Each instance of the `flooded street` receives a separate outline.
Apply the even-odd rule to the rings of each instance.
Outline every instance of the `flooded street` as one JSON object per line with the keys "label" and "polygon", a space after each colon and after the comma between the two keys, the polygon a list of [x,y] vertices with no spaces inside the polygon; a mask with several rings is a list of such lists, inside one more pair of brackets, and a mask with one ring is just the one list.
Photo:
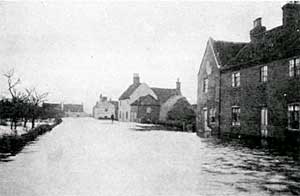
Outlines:
{"label": "flooded street", "polygon": [[135,123],[128,123],[101,121],[89,118],[67,118],[50,132],[42,136],[35,142],[25,147],[21,153],[0,163],[0,195],[50,195],[84,195],[88,196],[95,195],[147,195],[151,196],[160,195],[286,195],[300,195],[300,164],[292,156],[282,155],[260,149],[254,149],[231,143],[225,143],[210,139],[201,139],[193,133],[188,133],[161,131],[138,131]]}

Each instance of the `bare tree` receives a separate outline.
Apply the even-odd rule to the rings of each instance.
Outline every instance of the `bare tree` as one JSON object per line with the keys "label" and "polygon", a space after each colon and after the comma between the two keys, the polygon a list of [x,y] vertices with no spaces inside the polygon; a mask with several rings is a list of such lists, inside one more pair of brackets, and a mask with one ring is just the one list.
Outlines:
{"label": "bare tree", "polygon": [[21,93],[19,92],[17,92],[16,87],[20,82],[20,78],[16,79],[15,80],[14,75],[15,73],[13,68],[6,73],[2,74],[7,78],[8,86],[8,90],[10,93],[11,97],[12,107],[9,115],[11,120],[11,129],[15,128],[14,129],[16,134],[17,121],[19,116],[19,114],[20,111],[18,110],[20,105],[21,97],[20,99]]}
{"label": "bare tree", "polygon": [[41,111],[39,106],[44,100],[45,102],[47,95],[48,97],[48,92],[44,93],[41,94],[37,93],[36,89],[30,89],[32,90],[27,90],[27,92],[31,92],[30,95],[31,108],[30,111],[32,123],[32,128],[36,127],[35,126],[35,121],[36,119],[39,115]]}
{"label": "bare tree", "polygon": [[18,94],[15,87],[21,82],[20,78],[16,79],[14,79],[14,69],[12,69],[7,72],[8,73],[2,74],[7,78],[8,84],[8,91],[10,92],[12,99],[16,98]]}

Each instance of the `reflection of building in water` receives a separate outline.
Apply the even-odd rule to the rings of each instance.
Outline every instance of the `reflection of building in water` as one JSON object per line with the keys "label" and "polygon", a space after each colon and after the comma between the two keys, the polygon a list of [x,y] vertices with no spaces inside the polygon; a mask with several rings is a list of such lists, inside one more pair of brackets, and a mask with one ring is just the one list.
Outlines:
{"label": "reflection of building in water", "polygon": [[93,117],[99,119],[104,119],[111,118],[111,117],[113,114],[115,119],[117,116],[117,108],[118,102],[106,99],[108,98],[104,96],[103,97],[101,93],[99,101],[97,101],[95,106],[93,108]]}

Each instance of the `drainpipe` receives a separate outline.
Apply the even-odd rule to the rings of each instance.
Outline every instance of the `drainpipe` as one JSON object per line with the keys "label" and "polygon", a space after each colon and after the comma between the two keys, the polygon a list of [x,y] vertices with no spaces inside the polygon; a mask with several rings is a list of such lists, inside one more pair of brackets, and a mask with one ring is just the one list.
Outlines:
{"label": "drainpipe", "polygon": [[219,70],[219,96],[218,100],[219,102],[218,106],[219,104],[218,108],[219,106],[218,111],[218,133],[219,131],[218,135],[220,138],[221,134],[221,83],[222,85],[221,80],[221,70]]}

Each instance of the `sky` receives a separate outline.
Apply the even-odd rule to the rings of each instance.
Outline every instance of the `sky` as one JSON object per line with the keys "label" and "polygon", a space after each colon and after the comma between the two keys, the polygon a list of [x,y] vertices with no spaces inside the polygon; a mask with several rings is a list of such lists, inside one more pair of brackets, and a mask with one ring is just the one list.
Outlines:
{"label": "sky", "polygon": [[29,88],[36,88],[38,92],[49,92],[47,102],[83,103],[86,112],[91,113],[92,107],[102,94],[116,101],[122,93],[132,83],[133,73],[138,73],[141,81],[146,83],[151,87],[176,88],[176,79],[180,77],[182,92],[192,104],[196,103],[197,85],[197,74],[208,38],[211,37],[216,40],[223,40],[241,42],[249,42],[249,32],[252,28],[254,19],[261,17],[263,25],[270,29],[282,24],[282,7],[287,1],[215,1],[211,2],[199,1],[184,2],[180,1],[132,1],[128,2],[124,1],[35,1],[25,2],[20,1],[16,2],[0,2],[0,96],[8,96],[6,79],[2,74],[11,69],[15,69],[15,76],[21,80],[18,90]]}

